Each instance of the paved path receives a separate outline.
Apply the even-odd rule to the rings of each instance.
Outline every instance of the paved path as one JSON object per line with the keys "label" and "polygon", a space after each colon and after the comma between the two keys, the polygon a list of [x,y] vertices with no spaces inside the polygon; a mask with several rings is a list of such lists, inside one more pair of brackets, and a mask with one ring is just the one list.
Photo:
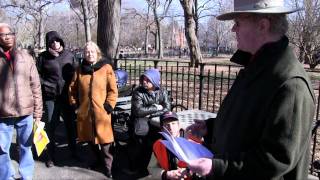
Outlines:
{"label": "paved path", "polygon": [[[56,159],[57,163],[54,167],[48,168],[46,167],[44,162],[40,159],[36,159],[35,163],[35,167],[34,180],[71,180],[75,179],[80,180],[92,180],[90,179],[101,180],[108,179],[103,174],[101,169],[95,170],[90,170],[86,168],[88,163],[86,162],[93,162],[95,161],[86,144],[78,147],[81,160],[80,161],[72,159],[65,140],[64,128],[63,123],[60,123],[56,133],[57,138]],[[127,150],[124,146],[118,148],[116,153],[114,157],[114,167],[119,167],[114,172],[114,179],[126,180],[135,179],[133,174],[126,174],[127,158],[126,154]],[[13,142],[11,149],[12,162],[14,166],[16,171],[18,165],[17,161],[18,157],[17,149],[15,142],[15,136]],[[157,167],[155,159],[153,157],[149,165],[150,173],[158,172],[160,170]],[[140,179],[159,179],[161,178],[154,175]],[[15,175],[18,177],[20,175]]]}
{"label": "paved path", "polygon": [[[90,152],[89,153],[87,146],[79,146],[81,157],[85,161],[78,161],[71,158],[69,151],[65,142],[64,127],[62,122],[57,130],[56,134],[58,138],[57,151],[56,155],[57,163],[55,167],[49,168],[46,167],[43,161],[39,160],[35,160],[35,167],[34,180],[104,180],[108,179],[98,169],[97,171],[86,169],[87,163],[83,162],[92,160]],[[114,174],[114,179],[119,180],[126,180],[137,179],[131,174],[126,174],[127,159],[126,155],[127,149],[124,147],[120,147],[117,154],[116,154],[114,162],[115,162],[114,167],[117,166],[119,167]],[[156,161],[153,156],[149,165],[149,171],[152,175],[139,180],[144,180],[153,179],[151,180],[161,179],[159,173],[159,169],[156,164]],[[17,162],[18,153],[17,152],[17,148],[15,142],[15,135],[13,138],[13,143],[11,147],[12,162],[16,170],[18,165]],[[317,177],[309,175],[307,180],[314,180],[318,179]]]}

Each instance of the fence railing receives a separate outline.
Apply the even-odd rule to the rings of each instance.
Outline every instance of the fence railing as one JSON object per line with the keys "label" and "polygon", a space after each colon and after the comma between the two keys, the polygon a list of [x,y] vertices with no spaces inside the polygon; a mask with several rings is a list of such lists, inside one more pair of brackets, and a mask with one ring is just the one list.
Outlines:
{"label": "fence railing", "polygon": [[[198,109],[213,112],[217,112],[223,100],[234,81],[238,73],[242,66],[227,62],[228,63],[200,63],[198,68],[189,67],[189,61],[178,59],[180,60],[150,59],[116,59],[114,63],[116,69],[125,69],[129,74],[128,84],[139,84],[139,77],[146,69],[153,68],[159,69],[161,73],[161,86],[171,91],[171,96],[176,104],[181,104],[190,109]],[[315,124],[319,119],[319,108],[320,103],[319,99],[320,89],[320,80],[313,75],[311,77],[312,82],[317,101],[316,108],[316,113],[314,119]],[[312,149],[312,163],[320,158],[320,140],[317,129],[314,129],[315,135],[313,136]],[[315,169],[311,165],[310,172],[314,173]],[[307,70],[310,73],[320,73]]]}

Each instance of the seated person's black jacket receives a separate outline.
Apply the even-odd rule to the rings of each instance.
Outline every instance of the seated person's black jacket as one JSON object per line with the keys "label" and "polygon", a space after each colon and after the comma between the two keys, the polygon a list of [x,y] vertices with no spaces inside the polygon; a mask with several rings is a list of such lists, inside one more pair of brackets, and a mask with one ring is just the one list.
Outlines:
{"label": "seated person's black jacket", "polygon": [[[148,117],[150,118],[159,116],[166,112],[170,111],[171,107],[171,105],[168,97],[168,93],[166,90],[162,89],[161,88],[156,90],[151,93],[147,91],[144,87],[140,86],[134,90],[131,103],[132,103],[131,112],[132,118],[139,118]],[[158,104],[163,106],[163,110],[157,110],[157,107],[153,104]]]}

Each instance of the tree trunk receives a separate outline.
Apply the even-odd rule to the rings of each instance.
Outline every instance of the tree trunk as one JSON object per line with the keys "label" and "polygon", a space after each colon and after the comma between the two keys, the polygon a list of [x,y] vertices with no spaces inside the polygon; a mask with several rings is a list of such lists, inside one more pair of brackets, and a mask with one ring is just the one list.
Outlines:
{"label": "tree trunk", "polygon": [[35,24],[38,29],[36,30],[38,30],[37,34],[37,38],[38,48],[43,49],[41,48],[45,48],[44,35],[45,37],[44,33],[43,18],[43,13],[41,8],[39,11],[39,16],[37,17],[35,17]]}
{"label": "tree trunk", "polygon": [[154,45],[154,50],[157,51],[158,51],[159,47],[159,42],[158,44],[159,39],[158,34],[159,33],[155,32],[153,33],[155,42]]}
{"label": "tree trunk", "polygon": [[145,55],[148,56],[149,51],[148,47],[149,41],[149,27],[146,27],[145,32]]}
{"label": "tree trunk", "polygon": [[196,34],[196,24],[194,19],[193,8],[193,0],[180,0],[180,2],[182,6],[184,11],[185,25],[185,33],[189,48],[190,52],[190,66],[193,67],[193,66],[198,67],[199,63],[203,62],[202,61],[202,57],[200,49],[200,47]]}
{"label": "tree trunk", "polygon": [[99,46],[106,57],[111,59],[116,58],[117,50],[119,41],[120,29],[120,18],[121,0],[99,0],[98,3],[98,20],[97,41]]}
{"label": "tree trunk", "polygon": [[82,0],[81,3],[81,4],[83,11],[84,24],[85,32],[86,42],[91,41],[91,32],[90,23],[88,17],[88,9],[87,0]]}
{"label": "tree trunk", "polygon": [[[153,8],[154,17],[156,24],[157,29],[158,45],[158,58],[161,59],[163,58],[163,44],[162,46],[163,42],[162,39],[161,26],[160,22],[156,9],[155,5]],[[155,3],[156,5],[156,2]]]}
{"label": "tree trunk", "polygon": [[198,0],[194,0],[194,6],[193,10],[194,14],[195,28],[195,33],[198,38],[199,25],[199,21],[198,6]]}
{"label": "tree trunk", "polygon": [[149,49],[148,51],[149,37],[149,33],[150,27],[148,23],[149,23],[149,13],[150,7],[148,4],[148,10],[146,23],[145,36],[145,43],[144,41],[145,47],[145,55],[148,56],[148,53]]}
{"label": "tree trunk", "polygon": [[40,15],[38,23],[38,28],[39,26],[38,32],[39,36],[38,37],[39,43],[39,47],[42,48],[47,48],[45,47],[44,36],[44,31],[43,22],[42,13],[40,13]]}
{"label": "tree trunk", "polygon": [[77,40],[76,41],[77,47],[80,47],[79,38],[79,26],[77,22],[76,25],[76,34]]}

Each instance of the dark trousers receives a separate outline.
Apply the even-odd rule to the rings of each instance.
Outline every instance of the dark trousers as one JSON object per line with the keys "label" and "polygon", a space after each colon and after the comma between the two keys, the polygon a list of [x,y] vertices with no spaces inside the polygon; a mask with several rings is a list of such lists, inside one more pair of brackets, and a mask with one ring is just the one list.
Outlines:
{"label": "dark trousers", "polygon": [[53,100],[47,100],[43,102],[44,108],[44,113],[42,119],[46,124],[45,123],[45,128],[49,139],[50,141],[48,145],[47,144],[47,149],[45,154],[47,155],[47,160],[50,160],[54,158],[55,142],[55,137],[54,133],[57,126],[58,125],[59,117],[57,110],[56,108],[55,110],[55,101]]}
{"label": "dark trousers", "polygon": [[147,135],[146,136],[142,136],[134,135],[134,140],[132,145],[129,146],[131,146],[130,151],[131,151],[129,159],[130,159],[130,163],[131,169],[132,171],[136,171],[143,174],[148,172],[148,166],[152,155],[154,142],[162,136],[158,133],[161,130],[157,127],[153,126],[149,124],[149,131]]}
{"label": "dark trousers", "polygon": [[66,132],[67,136],[68,146],[73,156],[76,156],[76,140],[77,136],[76,123],[76,115],[74,110],[69,104],[60,102],[58,100],[58,104],[60,112],[59,114],[60,114],[64,121]]}
{"label": "dark trousers", "polygon": [[70,105],[59,100],[45,100],[44,103],[44,110],[45,112],[43,116],[43,121],[46,123],[45,128],[49,137],[50,141],[47,147],[47,151],[48,159],[53,159],[54,157],[55,145],[56,140],[55,135],[55,130],[59,123],[60,116],[60,114],[63,119],[65,124],[66,135],[67,133],[68,146],[73,156],[77,155],[76,154],[76,124],[75,122],[76,116],[71,106]]}
{"label": "dark trousers", "polygon": [[97,161],[97,164],[103,164],[105,172],[111,173],[113,158],[112,151],[111,153],[112,143],[100,144],[101,145],[90,143],[91,148],[94,154]]}

